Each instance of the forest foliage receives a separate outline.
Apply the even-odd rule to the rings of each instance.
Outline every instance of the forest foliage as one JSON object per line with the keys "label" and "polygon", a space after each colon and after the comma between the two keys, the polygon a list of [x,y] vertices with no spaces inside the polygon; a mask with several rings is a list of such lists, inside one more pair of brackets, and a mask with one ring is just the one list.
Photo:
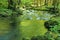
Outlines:
{"label": "forest foliage", "polygon": [[[21,21],[19,22],[19,25],[12,25],[12,26],[21,26],[19,27],[20,33],[21,34],[21,38],[22,40],[60,40],[60,11],[59,11],[60,9],[59,6],[60,6],[60,4],[58,4],[58,1],[57,0],[55,0],[55,3],[53,3],[53,1],[50,1],[51,0],[47,1],[47,5],[46,5],[45,0],[43,0],[41,1],[41,0],[36,0],[36,1],[33,0],[28,0],[27,2],[26,0],[20,0],[20,5],[18,0],[13,0],[12,4],[10,4],[8,3],[8,0],[3,0],[4,1],[0,0],[0,21],[3,21],[0,23],[0,25],[2,28],[0,28],[1,29],[3,30],[2,28],[5,28],[5,27],[2,27],[4,24],[6,27],[9,26],[7,29],[8,30],[8,28],[10,28],[10,26],[9,23],[11,23],[12,20],[15,24],[16,22]],[[57,4],[59,5],[57,6]],[[35,5],[37,6],[35,7]],[[11,19],[9,19],[11,17]],[[3,2],[5,2],[3,3]],[[52,4],[54,4],[52,5]],[[41,6],[41,5],[43,5]],[[11,7],[9,8],[9,7]],[[15,18],[17,18],[15,19]],[[3,19],[5,19],[3,20]],[[17,21],[17,20],[19,20]],[[5,23],[6,22],[6,24]],[[1,24],[1,23],[3,23]],[[9,29],[9,30],[11,30]],[[35,2],[36,2],[36,3]],[[34,4],[35,3],[35,4]],[[44,3],[45,3],[45,4]],[[55,4],[56,4],[56,5]],[[13,28],[13,27],[12,27]],[[17,27],[16,27],[17,28]],[[2,34],[2,33],[1,34]]]}

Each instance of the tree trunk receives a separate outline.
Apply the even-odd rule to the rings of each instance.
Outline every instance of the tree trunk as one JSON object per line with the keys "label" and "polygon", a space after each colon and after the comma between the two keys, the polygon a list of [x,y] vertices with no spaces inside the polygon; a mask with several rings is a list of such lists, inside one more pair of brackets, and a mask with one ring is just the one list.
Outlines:
{"label": "tree trunk", "polygon": [[48,0],[45,0],[45,5],[49,4],[48,3]]}
{"label": "tree trunk", "polygon": [[[11,38],[13,38],[13,37],[15,38],[14,35],[18,36],[16,38],[21,35],[19,35],[20,33],[19,33],[19,28],[18,27],[19,27],[19,22],[21,22],[18,20],[18,14],[19,14],[20,10],[19,10],[19,6],[21,1],[19,0],[16,1],[15,0],[8,0],[8,9],[10,9],[13,10],[13,12],[11,16],[11,21],[12,23],[11,23],[11,27],[12,27],[12,33],[14,33],[14,35]],[[17,5],[18,7],[16,8]],[[15,39],[18,40],[18,39]],[[19,15],[20,16],[20,15]],[[19,21],[19,22],[18,21]]]}

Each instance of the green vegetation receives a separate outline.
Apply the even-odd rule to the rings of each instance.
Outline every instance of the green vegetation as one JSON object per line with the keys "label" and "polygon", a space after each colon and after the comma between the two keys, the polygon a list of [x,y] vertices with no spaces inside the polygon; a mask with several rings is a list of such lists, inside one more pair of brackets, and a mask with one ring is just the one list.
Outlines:
{"label": "green vegetation", "polygon": [[56,0],[52,0],[54,1],[50,0],[52,1],[48,0],[47,2],[47,0],[43,1],[45,0],[35,0],[37,1],[31,0],[26,1],[28,0],[2,0],[4,1],[0,0],[0,40],[60,40],[60,7],[59,9],[60,3]]}

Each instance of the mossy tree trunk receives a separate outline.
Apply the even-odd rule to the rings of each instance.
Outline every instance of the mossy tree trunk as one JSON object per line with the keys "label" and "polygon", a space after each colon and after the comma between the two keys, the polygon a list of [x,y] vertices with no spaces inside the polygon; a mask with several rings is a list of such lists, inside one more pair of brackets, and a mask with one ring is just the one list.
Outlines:
{"label": "mossy tree trunk", "polygon": [[[12,29],[12,33],[14,33],[13,36],[13,38],[15,38],[19,37],[19,33],[20,35],[19,30],[18,26],[19,28],[19,23],[18,16],[21,16],[19,15],[20,13],[19,7],[20,8],[19,6],[21,1],[22,0],[8,0],[8,9],[11,9],[13,12],[11,16],[11,23],[12,21],[11,25]],[[14,40],[18,40],[20,39],[16,39]],[[18,7],[17,8],[17,6],[18,6]],[[14,34],[15,34],[15,35],[14,36]]]}
{"label": "mossy tree trunk", "polygon": [[45,0],[45,5],[49,4],[48,3],[48,0]]}

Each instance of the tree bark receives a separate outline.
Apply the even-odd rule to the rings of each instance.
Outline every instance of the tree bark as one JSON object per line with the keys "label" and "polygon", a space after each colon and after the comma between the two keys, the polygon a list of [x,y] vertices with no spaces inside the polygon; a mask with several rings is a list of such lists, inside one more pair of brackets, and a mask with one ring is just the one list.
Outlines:
{"label": "tree bark", "polygon": [[[13,38],[15,34],[16,35],[18,36],[16,37],[17,39],[18,40],[20,35],[18,34],[20,34],[19,31],[19,23],[20,21],[18,19],[18,15],[20,11],[19,8],[21,7],[19,6],[21,1],[20,0],[14,1],[16,0],[8,0],[8,9],[14,10],[13,11],[13,13],[11,15],[11,23],[12,21],[11,25],[12,29],[12,33],[14,33]],[[16,9],[17,4],[18,6]],[[19,14],[19,16],[20,16],[20,15]],[[18,21],[19,21],[19,22],[18,23]]]}

